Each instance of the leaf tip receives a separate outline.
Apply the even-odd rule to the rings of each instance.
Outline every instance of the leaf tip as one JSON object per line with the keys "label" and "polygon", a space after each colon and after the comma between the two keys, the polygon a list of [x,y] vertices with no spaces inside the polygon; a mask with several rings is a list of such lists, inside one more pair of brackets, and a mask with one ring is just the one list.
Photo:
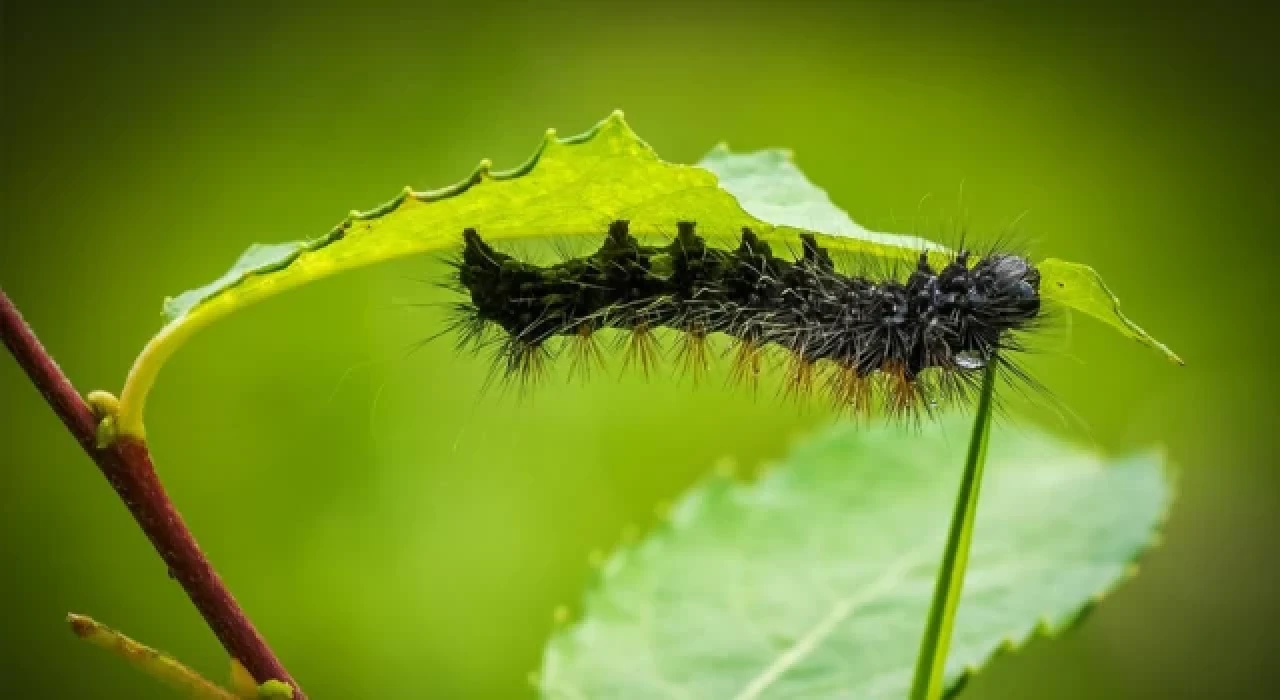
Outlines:
{"label": "leaf tip", "polygon": [[1174,352],[1125,315],[1121,310],[1120,301],[1102,279],[1100,274],[1090,266],[1049,257],[1036,265],[1042,272],[1042,296],[1066,307],[1087,314],[1117,329],[1124,335],[1159,352],[1175,364],[1182,366],[1186,363]]}

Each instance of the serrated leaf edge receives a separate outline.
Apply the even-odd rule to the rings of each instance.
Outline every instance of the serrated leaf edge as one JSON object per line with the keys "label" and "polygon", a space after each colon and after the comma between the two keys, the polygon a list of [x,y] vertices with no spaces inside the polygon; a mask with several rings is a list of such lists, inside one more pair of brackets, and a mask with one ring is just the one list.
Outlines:
{"label": "serrated leaf edge", "polygon": [[[432,190],[417,191],[407,186],[396,196],[380,205],[364,211],[351,210],[346,217],[326,234],[310,240],[299,242],[291,253],[279,259],[243,271],[239,278],[221,287],[217,291],[178,313],[166,314],[167,320],[176,321],[211,298],[231,289],[248,277],[280,271],[288,267],[304,253],[316,252],[337,241],[342,240],[351,226],[357,222],[375,220],[395,212],[410,199],[422,203],[436,202],[461,195],[485,180],[499,181],[515,179],[532,172],[550,145],[576,145],[590,141],[603,130],[610,127],[621,128],[641,147],[651,152],[651,148],[630,129],[621,110],[616,110],[583,133],[559,139],[555,128],[549,128],[533,154],[524,163],[506,170],[492,171],[492,160],[486,158],[481,160],[468,176],[453,184]],[[167,306],[173,297],[166,299]]]}
{"label": "serrated leaf edge", "polygon": [[[649,532],[635,536],[633,526],[625,526],[619,545],[597,565],[589,562],[599,554],[595,549],[588,559],[592,574],[579,604],[584,613],[589,603],[628,562],[646,548],[656,548],[681,532],[681,523],[674,521],[677,514],[688,522],[696,512],[713,488],[745,489],[758,487],[785,459],[781,458],[763,461],[753,478],[744,478],[735,467],[732,459],[727,457],[719,461],[667,508],[655,508],[658,518]],[[949,700],[957,696],[975,675],[998,658],[1019,651],[1038,638],[1052,639],[1061,637],[1081,624],[1104,600],[1137,575],[1142,560],[1163,543],[1164,532],[1178,496],[1179,472],[1167,459],[1167,451],[1161,446],[1146,450],[1158,455],[1167,490],[1165,502],[1146,542],[1126,561],[1124,574],[1072,610],[1058,616],[1056,623],[1042,616],[1032,630],[1020,638],[1008,638],[989,652],[979,664],[967,666],[957,677],[949,681],[944,697]],[[582,623],[582,619],[572,620],[565,614],[566,606],[558,606],[554,614],[553,636],[548,640],[546,649],[561,636],[573,634]],[[543,698],[552,690],[546,686],[547,678],[541,669],[532,675]],[[1127,456],[1141,455],[1142,450]]]}
{"label": "serrated leaf edge", "polygon": [[[144,412],[146,399],[163,363],[196,331],[233,310],[234,305],[203,314],[198,313],[249,278],[268,274],[286,269],[304,254],[316,252],[345,237],[346,233],[355,223],[374,220],[396,211],[407,204],[430,203],[458,196],[482,182],[516,179],[531,172],[550,147],[579,145],[589,142],[608,129],[616,130],[640,151],[656,159],[653,149],[629,127],[621,110],[616,110],[583,133],[564,138],[557,137],[555,129],[548,129],[536,150],[524,163],[507,170],[493,171],[490,159],[483,159],[470,175],[459,182],[443,188],[419,192],[407,186],[397,196],[381,205],[365,211],[353,210],[327,234],[311,240],[297,243],[293,250],[277,259],[244,269],[233,279],[212,283],[214,290],[176,311],[173,297],[167,298],[164,305],[168,322],[148,343],[134,361],[121,392],[117,429],[120,436],[145,440]],[[263,297],[288,288],[284,286],[264,292]]]}
{"label": "serrated leaf edge", "polygon": [[1020,639],[1007,638],[999,645],[992,649],[980,663],[967,666],[960,675],[950,681],[944,697],[950,700],[961,693],[973,677],[1000,657],[1016,653],[1038,638],[1049,639],[1059,638],[1079,627],[1096,610],[1098,606],[1139,573],[1142,561],[1163,543],[1165,531],[1178,495],[1179,476],[1177,468],[1167,461],[1167,452],[1162,446],[1147,450],[1158,455],[1167,490],[1163,509],[1152,527],[1148,538],[1125,563],[1124,573],[1074,609],[1060,616],[1056,624],[1042,616],[1035,627]]}

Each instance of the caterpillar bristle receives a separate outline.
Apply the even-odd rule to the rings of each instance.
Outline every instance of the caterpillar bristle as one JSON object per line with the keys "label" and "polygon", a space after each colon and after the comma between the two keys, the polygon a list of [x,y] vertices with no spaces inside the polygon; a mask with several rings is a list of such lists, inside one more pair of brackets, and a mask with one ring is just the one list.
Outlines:
{"label": "caterpillar bristle", "polygon": [[696,324],[688,327],[677,339],[677,348],[675,352],[675,360],[682,373],[690,377],[695,384],[701,382],[709,370],[710,362],[708,343],[708,333],[704,325]]}
{"label": "caterpillar bristle", "polygon": [[924,406],[920,402],[921,395],[920,386],[913,378],[907,376],[905,365],[898,361],[888,361],[881,369],[884,385],[884,391],[885,401],[884,410],[887,415],[894,419],[905,420],[916,418],[916,411]]}
{"label": "caterpillar bristle", "polygon": [[577,378],[586,381],[594,372],[605,369],[605,358],[593,326],[588,323],[581,323],[578,327],[576,332],[568,338],[570,359],[569,372],[569,378]]}
{"label": "caterpillar bristle", "polygon": [[522,392],[542,382],[545,378],[550,358],[550,351],[543,343],[531,343],[518,340],[510,342],[504,351],[507,357],[506,366],[506,378],[512,380]]}
{"label": "caterpillar bristle", "polygon": [[624,370],[633,368],[638,370],[645,379],[649,378],[652,372],[657,368],[659,351],[658,342],[650,326],[645,322],[640,322],[630,332],[623,357],[623,366]]}
{"label": "caterpillar bristle", "polygon": [[799,353],[789,353],[787,360],[788,365],[783,392],[783,398],[797,401],[801,401],[813,394],[815,364]]}
{"label": "caterpillar bristle", "polygon": [[691,221],[676,221],[674,234],[661,244],[641,244],[625,220],[616,220],[589,254],[573,257],[568,247],[558,247],[558,263],[540,266],[494,248],[473,228],[463,230],[461,254],[448,262],[453,272],[449,286],[470,297],[454,306],[450,326],[460,350],[495,349],[501,376],[524,389],[546,379],[549,364],[562,352],[568,356],[570,376],[584,378],[606,365],[601,342],[607,338],[621,352],[623,368],[647,377],[660,370],[665,350],[658,331],[675,333],[673,364],[697,383],[710,372],[712,334],[728,336],[728,379],[755,392],[763,376],[776,366],[784,373],[780,394],[787,401],[822,394],[843,411],[862,418],[878,409],[891,418],[914,423],[944,407],[969,403],[976,394],[983,368],[994,362],[1007,382],[1036,393],[1040,385],[1008,355],[1025,351],[1020,335],[1038,328],[1042,321],[1038,271],[1024,258],[996,245],[980,256],[963,247],[942,261],[922,250],[912,263],[836,260],[810,232],[777,246],[783,256],[751,228],[742,227],[729,247],[710,246]]}
{"label": "caterpillar bristle", "polygon": [[844,409],[855,417],[866,417],[870,415],[872,404],[872,384],[870,378],[861,374],[857,367],[851,364],[838,363],[834,365],[828,379],[828,393],[837,409]]}
{"label": "caterpillar bristle", "polygon": [[749,339],[737,340],[734,346],[729,378],[732,383],[739,384],[746,387],[753,393],[758,389],[759,380],[762,367],[763,349],[756,341]]}

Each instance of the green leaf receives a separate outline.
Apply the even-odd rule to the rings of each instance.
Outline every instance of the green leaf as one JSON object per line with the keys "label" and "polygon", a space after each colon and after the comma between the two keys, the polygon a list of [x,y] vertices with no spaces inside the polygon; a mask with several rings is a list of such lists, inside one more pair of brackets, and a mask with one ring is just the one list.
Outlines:
{"label": "green leaf", "polygon": [[203,286],[184,292],[176,297],[167,298],[164,303],[164,315],[169,320],[179,319],[195,305],[239,283],[253,275],[260,275],[286,268],[303,250],[320,248],[327,242],[322,239],[312,243],[298,241],[276,244],[254,244],[248,248],[226,273],[217,279]]}
{"label": "green leaf", "polygon": [[[871,232],[855,224],[776,152],[737,157],[720,148],[698,167],[665,163],[629,127],[618,111],[585,134],[561,140],[550,130],[532,159],[511,171],[495,172],[486,160],[465,180],[440,190],[417,193],[407,188],[396,198],[367,212],[354,211],[330,233],[314,241],[252,246],[229,271],[211,283],[167,300],[164,315],[176,321],[211,299],[224,296],[232,306],[253,301],[264,287],[274,289],[387,259],[444,248],[459,241],[463,228],[474,227],[488,240],[582,236],[601,237],[611,220],[627,219],[634,234],[670,235],[677,219],[695,220],[703,233],[735,237],[743,226],[750,226],[763,237],[794,244],[798,232],[809,229],[835,238],[834,247],[912,260],[926,240]],[[755,217],[734,198],[750,187]],[[717,172],[717,167],[730,168],[735,176],[718,183],[707,171]],[[756,177],[752,163],[770,164]],[[775,200],[783,206],[761,206]]]}
{"label": "green leaf", "polygon": [[793,162],[791,152],[783,149],[768,149],[746,154],[735,154],[724,144],[718,144],[697,164],[717,174],[720,187],[732,194],[747,212],[763,221],[831,235],[880,243],[888,250],[900,249],[903,259],[914,261],[920,250],[946,251],[945,247],[919,237],[870,231],[855,222],[831,201],[827,192],[810,182]]}
{"label": "green leaf", "polygon": [[1042,276],[1042,298],[1051,302],[1057,302],[1092,316],[1108,324],[1126,336],[1159,351],[1179,365],[1184,364],[1179,356],[1121,313],[1119,300],[1110,290],[1096,271],[1085,265],[1051,258],[1040,262],[1037,266]]}
{"label": "green leaf", "polygon": [[[957,414],[923,427],[837,425],[805,442],[753,484],[744,484],[719,471],[688,492],[672,510],[671,520],[635,546],[620,550],[605,562],[586,597],[581,621],[556,632],[546,648],[539,683],[546,698],[847,698],[900,700],[908,694],[971,425]],[[1172,499],[1160,453],[1150,452],[1108,460],[1028,428],[993,425],[983,495],[945,676],[952,693],[997,651],[1020,645],[1036,632],[1053,634],[1067,627],[1106,592],[1134,571],[1132,561],[1153,539]]]}
{"label": "green leaf", "polygon": [[[922,238],[870,231],[857,224],[842,210],[834,205],[825,191],[810,182],[793,162],[791,151],[775,148],[746,154],[733,154],[725,144],[719,144],[698,164],[718,174],[721,187],[732,193],[747,212],[772,223],[881,243],[891,250],[900,246],[909,251],[930,250],[946,251],[945,247]],[[1120,312],[1119,301],[1093,269],[1083,265],[1050,258],[1036,264],[1042,276],[1042,299],[1099,319],[1128,337],[1156,350],[1178,364],[1183,364],[1181,358]]]}
{"label": "green leaf", "polygon": [[[533,156],[521,166],[507,171],[494,171],[485,160],[463,181],[438,190],[419,192],[406,188],[399,196],[367,212],[354,211],[327,234],[309,241],[253,246],[217,280],[166,300],[164,310],[168,323],[137,359],[120,397],[119,434],[143,438],[142,415],[146,397],[163,363],[196,331],[250,304],[332,274],[396,258],[458,246],[464,228],[474,227],[489,241],[535,238],[602,237],[611,220],[627,219],[634,234],[672,236],[678,220],[693,220],[706,237],[733,240],[743,227],[750,227],[762,238],[794,249],[799,232],[812,228],[828,247],[885,259],[912,260],[927,243],[921,239],[867,231],[834,206],[822,190],[810,184],[782,151],[735,156],[722,147],[712,151],[700,167],[663,162],[628,126],[618,111],[584,134],[561,140],[550,130]],[[1153,340],[1120,314],[1117,306],[1097,303],[1098,294],[1110,295],[1096,278],[1074,278],[1052,296],[1058,302],[1104,319],[1131,336],[1152,344]]]}

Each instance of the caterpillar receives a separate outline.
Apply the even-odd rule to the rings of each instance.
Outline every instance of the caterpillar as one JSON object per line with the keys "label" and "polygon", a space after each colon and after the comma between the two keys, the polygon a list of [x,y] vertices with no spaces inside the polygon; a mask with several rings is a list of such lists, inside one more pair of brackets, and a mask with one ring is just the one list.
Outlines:
{"label": "caterpillar", "polygon": [[649,373],[657,364],[659,328],[677,332],[676,360],[697,379],[704,374],[711,356],[707,339],[721,333],[732,340],[730,377],[755,387],[766,353],[778,348],[787,361],[785,393],[800,395],[819,389],[838,406],[866,415],[881,396],[885,412],[900,416],[970,399],[980,384],[983,368],[994,362],[1020,380],[1032,381],[1007,355],[1022,348],[1018,335],[1036,326],[1042,315],[1039,272],[1024,256],[994,251],[979,258],[964,248],[950,254],[946,264],[935,270],[924,251],[907,275],[842,272],[812,234],[799,233],[799,254],[780,256],[749,228],[742,228],[736,247],[716,248],[698,235],[694,221],[677,221],[675,237],[664,245],[642,245],[630,232],[627,220],[610,223],[602,243],[593,253],[542,266],[496,249],[471,227],[463,231],[461,254],[448,261],[453,271],[450,287],[463,295],[451,324],[461,348],[495,348],[495,369],[524,383],[541,378],[548,361],[567,349],[571,372],[587,372],[604,362],[598,340],[601,330],[625,331],[625,364]]}

